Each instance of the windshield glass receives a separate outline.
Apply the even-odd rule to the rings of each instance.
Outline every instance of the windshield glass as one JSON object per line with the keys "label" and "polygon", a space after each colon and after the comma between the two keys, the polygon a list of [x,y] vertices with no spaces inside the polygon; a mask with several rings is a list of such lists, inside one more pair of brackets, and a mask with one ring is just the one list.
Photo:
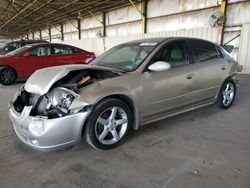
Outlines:
{"label": "windshield glass", "polygon": [[90,64],[94,65],[108,67],[121,70],[124,71],[132,71],[139,67],[146,58],[153,50],[157,44],[156,42],[146,42],[144,43],[132,43],[120,45],[113,48],[107,51],[107,52],[100,56]]}
{"label": "windshield glass", "polygon": [[31,46],[27,45],[26,46],[19,48],[13,51],[6,54],[8,56],[12,56],[20,53],[24,51],[29,48],[31,48]]}

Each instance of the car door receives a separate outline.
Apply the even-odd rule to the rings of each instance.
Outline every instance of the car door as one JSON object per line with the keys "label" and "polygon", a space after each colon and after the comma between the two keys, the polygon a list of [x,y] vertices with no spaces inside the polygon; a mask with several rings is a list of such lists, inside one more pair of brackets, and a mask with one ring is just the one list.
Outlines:
{"label": "car door", "polygon": [[214,44],[206,41],[194,39],[193,39],[189,41],[191,48],[193,52],[193,61],[196,71],[195,91],[195,95],[194,102],[196,103],[200,103],[204,102],[213,101],[219,89],[222,82],[225,77],[227,66],[228,65],[227,60],[223,59],[223,55],[219,50],[221,49]]}
{"label": "car door", "polygon": [[31,74],[37,70],[42,68],[49,67],[50,65],[49,61],[49,56],[51,56],[51,50],[50,46],[39,46],[31,49],[26,53],[23,56],[22,62],[23,62],[26,69],[25,74],[26,72],[26,77],[30,76]]}
{"label": "car door", "polygon": [[59,65],[72,64],[77,63],[78,59],[75,59],[75,53],[74,49],[67,46],[61,45],[53,45],[52,48],[52,55],[49,60],[51,64],[51,65],[56,66],[54,65]]}
{"label": "car door", "polygon": [[147,71],[147,70],[143,73],[142,78],[143,87],[144,119],[148,119],[157,117],[158,115],[160,116],[182,109],[186,108],[192,105],[193,101],[193,95],[195,79],[195,75],[194,68],[192,64],[190,64],[189,54],[187,48],[185,40],[172,40],[165,45],[153,58],[150,64],[151,64],[157,61],[163,61],[167,62],[171,64],[171,68],[169,70],[160,72]]}

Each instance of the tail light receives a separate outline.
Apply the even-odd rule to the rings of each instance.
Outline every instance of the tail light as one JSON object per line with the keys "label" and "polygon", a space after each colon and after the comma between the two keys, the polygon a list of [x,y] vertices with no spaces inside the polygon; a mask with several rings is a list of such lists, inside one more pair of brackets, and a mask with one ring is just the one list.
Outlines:
{"label": "tail light", "polygon": [[86,57],[86,63],[88,64],[92,62],[96,57],[97,56],[93,53],[91,52],[87,54],[86,55],[87,59]]}

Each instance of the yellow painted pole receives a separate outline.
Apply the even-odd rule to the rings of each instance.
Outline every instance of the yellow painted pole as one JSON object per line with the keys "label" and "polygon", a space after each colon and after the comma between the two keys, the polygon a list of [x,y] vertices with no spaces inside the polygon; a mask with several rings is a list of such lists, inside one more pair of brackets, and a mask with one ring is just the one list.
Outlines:
{"label": "yellow painted pole", "polygon": [[103,22],[94,14],[90,11],[89,12],[92,16],[94,18],[101,24],[103,25]]}
{"label": "yellow painted pole", "polygon": [[103,35],[105,35],[104,32],[104,26],[105,28],[104,22],[100,20],[97,16],[90,11],[89,12],[95,20],[101,24],[102,25]]}
{"label": "yellow painted pole", "polygon": [[[220,12],[221,12],[223,16],[226,16],[227,0],[222,0],[220,8]],[[219,38],[220,41],[219,42],[221,46],[223,43],[224,36],[225,24],[225,20],[222,24],[221,28],[220,29],[220,40]]]}
{"label": "yellow painted pole", "polygon": [[142,36],[144,36],[145,30],[145,26],[144,28],[145,24],[145,16],[144,15],[138,8],[132,0],[129,0],[129,1],[136,11],[141,15],[142,23]]}
{"label": "yellow painted pole", "polygon": [[225,14],[226,5],[226,1],[224,0],[222,0],[221,7],[220,5],[220,10],[223,15]]}

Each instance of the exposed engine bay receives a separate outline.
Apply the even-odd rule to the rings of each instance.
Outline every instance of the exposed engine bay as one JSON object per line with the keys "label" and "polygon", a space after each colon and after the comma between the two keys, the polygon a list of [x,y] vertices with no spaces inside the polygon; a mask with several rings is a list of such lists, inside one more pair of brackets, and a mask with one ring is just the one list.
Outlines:
{"label": "exposed engine bay", "polygon": [[91,106],[82,101],[79,100],[80,96],[77,93],[80,89],[96,82],[121,75],[121,73],[109,71],[101,70],[96,70],[87,69],[83,70],[70,71],[67,75],[56,82],[54,84],[46,94],[42,95],[27,92],[23,89],[20,89],[16,96],[16,100],[13,101],[14,107],[17,112],[21,113],[25,106],[33,106],[31,111],[30,116],[35,116],[44,117],[49,119],[61,117],[65,116],[69,114],[76,113],[82,111],[88,110]]}

